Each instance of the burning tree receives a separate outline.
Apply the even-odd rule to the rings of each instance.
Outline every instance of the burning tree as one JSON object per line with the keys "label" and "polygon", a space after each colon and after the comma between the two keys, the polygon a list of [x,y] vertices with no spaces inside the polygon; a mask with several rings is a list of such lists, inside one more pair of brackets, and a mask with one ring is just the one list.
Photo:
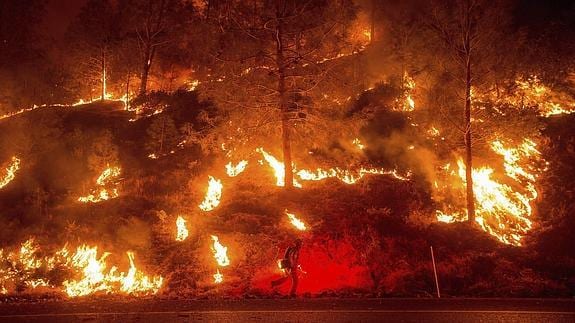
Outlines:
{"label": "burning tree", "polygon": [[462,0],[449,2],[433,2],[431,7],[432,17],[429,25],[438,39],[442,41],[438,48],[441,55],[440,65],[444,72],[444,78],[451,81],[456,92],[449,94],[452,101],[444,105],[450,105],[459,100],[463,101],[462,108],[451,109],[447,114],[451,115],[456,111],[463,111],[463,119],[450,119],[452,124],[463,136],[465,155],[465,172],[466,194],[468,222],[475,223],[475,203],[473,179],[472,173],[473,167],[473,128],[481,122],[476,116],[477,109],[474,109],[474,96],[478,96],[476,92],[484,90],[486,78],[498,62],[497,56],[494,51],[503,34],[503,24],[501,19],[504,7],[500,1],[495,6],[492,2],[477,0]]}
{"label": "burning tree", "polygon": [[344,115],[343,103],[351,94],[351,86],[346,86],[345,70],[342,65],[350,55],[357,53],[362,48],[360,43],[350,40],[350,24],[355,14],[354,7],[351,1],[333,2],[317,1],[305,2],[287,0],[281,1],[230,2],[227,6],[216,7],[218,14],[210,16],[214,23],[222,26],[222,30],[211,70],[208,79],[201,84],[209,97],[214,99],[224,110],[229,120],[221,134],[227,143],[232,142],[231,151],[244,148],[251,153],[257,147],[263,144],[262,139],[280,130],[286,189],[294,186],[293,158],[292,153],[294,140],[303,139],[302,149],[308,149],[312,146],[322,144],[319,133],[324,132],[324,137],[333,130],[328,128],[326,114],[332,117]]}

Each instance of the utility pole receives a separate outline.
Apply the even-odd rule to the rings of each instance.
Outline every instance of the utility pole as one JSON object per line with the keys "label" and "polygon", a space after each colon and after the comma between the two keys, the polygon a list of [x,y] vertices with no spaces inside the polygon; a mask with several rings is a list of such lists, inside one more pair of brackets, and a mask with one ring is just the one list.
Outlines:
{"label": "utility pole", "polygon": [[431,245],[430,247],[431,256],[432,260],[433,268],[434,273],[436,290],[437,296],[438,298],[442,297],[440,295],[439,285],[438,282],[438,278],[437,274],[436,265],[434,257],[433,247]]}

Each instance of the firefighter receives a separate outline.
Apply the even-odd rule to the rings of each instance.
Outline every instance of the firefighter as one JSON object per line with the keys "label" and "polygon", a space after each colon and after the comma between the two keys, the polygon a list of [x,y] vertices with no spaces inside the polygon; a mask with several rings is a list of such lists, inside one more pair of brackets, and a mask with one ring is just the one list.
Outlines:
{"label": "firefighter", "polygon": [[283,259],[279,260],[280,267],[286,275],[283,277],[273,281],[271,283],[272,288],[276,287],[284,283],[291,278],[290,297],[295,297],[297,289],[298,283],[298,270],[300,269],[299,262],[299,253],[301,249],[303,242],[301,239],[297,239],[294,244],[288,247],[285,252]]}

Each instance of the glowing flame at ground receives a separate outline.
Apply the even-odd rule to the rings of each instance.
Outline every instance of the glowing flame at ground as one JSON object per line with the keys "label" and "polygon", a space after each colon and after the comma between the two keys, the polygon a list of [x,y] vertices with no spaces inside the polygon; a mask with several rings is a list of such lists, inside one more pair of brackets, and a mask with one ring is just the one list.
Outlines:
{"label": "glowing flame at ground", "polygon": [[27,287],[33,289],[40,287],[45,287],[54,289],[58,288],[47,278],[38,278],[38,276],[57,269],[72,273],[74,279],[65,280],[61,290],[71,297],[82,296],[99,292],[108,293],[120,293],[138,295],[156,294],[164,280],[161,276],[148,277],[136,268],[133,252],[127,252],[129,267],[128,273],[120,272],[113,265],[109,270],[105,260],[110,254],[105,252],[98,257],[98,248],[85,245],[78,247],[75,253],[71,253],[66,246],[59,250],[53,255],[41,258],[37,256],[39,249],[32,238],[23,243],[18,251],[5,254],[0,249],[0,290],[7,292],[6,284],[16,285],[22,283]]}
{"label": "glowing flame at ground", "polygon": [[82,197],[78,198],[78,202],[86,203],[90,202],[92,203],[96,203],[115,198],[119,196],[117,185],[114,181],[120,176],[121,171],[121,167],[109,167],[103,171],[96,181],[98,187],[92,191],[89,195]]}
{"label": "glowing flame at ground", "polygon": [[0,179],[0,189],[4,187],[10,183],[15,177],[16,173],[19,169],[20,165],[20,161],[21,160],[16,157],[12,157],[10,164],[5,168],[5,172],[4,176]]}
{"label": "glowing flame at ground", "polygon": [[[268,164],[273,170],[276,178],[276,186],[285,186],[285,174],[284,163],[277,160],[275,157],[268,153],[262,148],[257,148],[256,151],[262,154],[265,160]],[[294,179],[293,185],[300,188],[303,186],[299,183]],[[295,172],[295,166],[294,168],[294,174]]]}
{"label": "glowing flame at ground", "polygon": [[291,213],[290,213],[286,210],[285,212],[291,224],[297,229],[301,231],[305,231],[307,229],[305,223],[298,219],[295,214]]}
{"label": "glowing flame at ground", "polygon": [[189,234],[187,227],[186,229],[186,221],[182,216],[178,216],[176,223],[177,230],[176,241],[185,241]]}
{"label": "glowing flame at ground", "polygon": [[131,251],[127,253],[130,264],[130,268],[127,274],[123,272],[117,273],[117,267],[111,267],[108,271],[105,259],[109,256],[109,253],[103,253],[98,259],[98,254],[97,247],[91,247],[84,245],[78,248],[71,260],[71,267],[82,271],[82,276],[80,280],[66,281],[63,284],[67,294],[72,297],[88,295],[96,292],[103,291],[109,293],[114,291],[118,291],[130,294],[153,294],[157,292],[161,286],[163,281],[162,277],[155,277],[151,278],[138,271],[134,263],[134,255]]}
{"label": "glowing flame at ground", "polygon": [[220,266],[224,267],[229,265],[230,261],[227,255],[227,247],[225,247],[219,242],[219,238],[215,235],[211,235],[212,241],[213,239],[213,244],[211,248],[214,254],[214,258],[215,258],[219,266]]}
{"label": "glowing flame at ground", "polygon": [[204,211],[210,211],[215,209],[220,203],[222,192],[223,186],[220,180],[216,179],[209,175],[209,179],[208,188],[205,197],[201,204],[199,206],[200,209]]}
{"label": "glowing flame at ground", "polygon": [[[390,170],[374,168],[361,168],[357,171],[344,170],[339,168],[322,169],[318,168],[314,171],[303,169],[299,170],[294,166],[294,173],[301,181],[318,181],[329,178],[337,178],[347,184],[354,184],[368,174],[385,175],[390,175],[397,179],[404,181],[409,180],[410,174],[402,175],[396,170]],[[264,158],[274,171],[277,186],[284,186],[284,164],[268,153],[259,147],[256,151],[262,154]],[[294,177],[294,186],[300,188],[303,186]]]}
{"label": "glowing flame at ground", "polygon": [[226,168],[226,172],[230,177],[234,177],[238,175],[243,172],[246,168],[248,164],[248,161],[244,160],[241,161],[237,163],[239,164],[233,165],[231,161],[225,166]]}
{"label": "glowing flame at ground", "polygon": [[223,274],[220,273],[219,269],[217,269],[217,272],[213,275],[214,281],[214,283],[218,284],[223,282]]}
{"label": "glowing flame at ground", "polygon": [[572,102],[572,99],[556,93],[541,82],[537,76],[532,76],[528,78],[516,80],[516,85],[519,91],[515,94],[519,97],[512,96],[507,99],[516,104],[521,103],[522,105],[537,106],[541,115],[547,117],[560,114],[569,114],[575,112],[575,102]]}
{"label": "glowing flame at ground", "polygon": [[409,180],[410,173],[401,176],[397,170],[391,170],[372,168],[361,168],[357,171],[344,170],[339,168],[332,168],[325,170],[318,167],[315,171],[303,170],[298,170],[297,175],[301,180],[312,181],[317,181],[329,178],[334,178],[334,177],[347,184],[355,184],[366,175],[370,174],[383,175],[389,175],[399,180],[405,181]]}
{"label": "glowing flame at ground", "polygon": [[[500,140],[493,141],[491,145],[492,149],[504,158],[504,164],[505,174],[511,181],[499,182],[494,177],[494,169],[487,167],[481,167],[472,171],[474,192],[476,201],[476,222],[481,226],[483,230],[494,236],[502,242],[514,245],[520,245],[520,240],[532,227],[532,208],[530,203],[538,196],[535,186],[535,181],[542,169],[537,166],[542,160],[534,142],[526,138],[523,143],[516,148],[506,148]],[[437,220],[443,222],[464,221],[467,217],[465,209],[454,212],[447,212],[437,211]],[[457,173],[462,183],[461,190],[465,184],[465,164],[461,158],[457,161],[458,169]]]}

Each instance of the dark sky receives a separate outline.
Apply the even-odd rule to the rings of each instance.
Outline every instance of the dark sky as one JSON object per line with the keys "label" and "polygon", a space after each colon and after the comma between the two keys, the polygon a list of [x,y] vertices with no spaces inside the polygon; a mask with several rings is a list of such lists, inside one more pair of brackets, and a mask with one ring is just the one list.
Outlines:
{"label": "dark sky", "polygon": [[48,36],[55,38],[57,40],[62,38],[69,24],[79,12],[80,9],[88,0],[47,0],[46,11],[41,27],[41,31]]}
{"label": "dark sky", "polygon": [[[550,20],[554,20],[558,18],[563,21],[568,20],[572,17],[575,6],[575,0],[517,0],[518,5],[515,12],[515,19],[518,24],[534,26],[538,27],[546,23]],[[40,27],[42,33],[57,40],[61,39],[65,32],[69,24],[79,12],[80,8],[89,0],[47,0],[46,11],[44,19]],[[364,1],[357,1],[360,3]]]}

